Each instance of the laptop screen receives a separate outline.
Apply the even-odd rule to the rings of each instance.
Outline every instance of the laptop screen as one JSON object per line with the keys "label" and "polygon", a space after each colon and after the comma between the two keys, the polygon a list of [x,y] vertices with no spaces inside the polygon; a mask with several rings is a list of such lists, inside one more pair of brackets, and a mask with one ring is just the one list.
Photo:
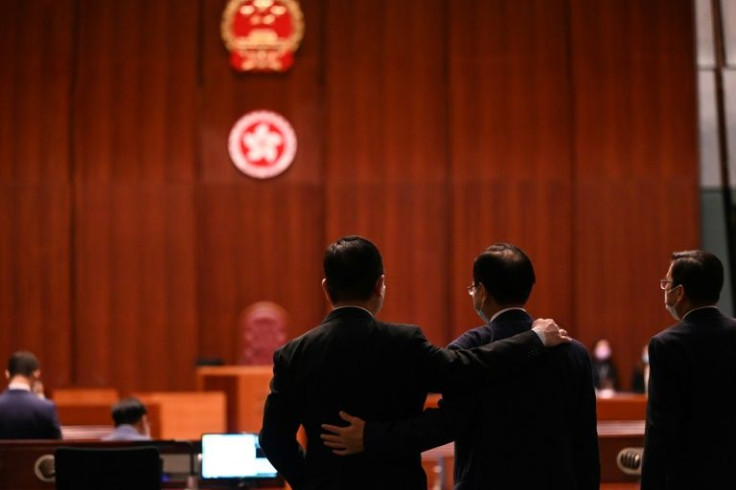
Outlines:
{"label": "laptop screen", "polygon": [[218,480],[246,480],[251,479],[255,480],[274,479],[278,477],[277,471],[270,463],[260,448],[257,435],[250,433],[231,433],[227,434],[204,434],[201,439],[201,479]]}

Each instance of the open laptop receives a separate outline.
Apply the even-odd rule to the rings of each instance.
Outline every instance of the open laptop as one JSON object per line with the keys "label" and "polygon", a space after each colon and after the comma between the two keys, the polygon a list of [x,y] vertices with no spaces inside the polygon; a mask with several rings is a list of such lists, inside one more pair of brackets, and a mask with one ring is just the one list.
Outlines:
{"label": "open laptop", "polygon": [[251,486],[281,486],[283,482],[260,448],[257,434],[247,433],[209,433],[203,435],[201,439],[201,479],[208,485],[222,486],[239,488]]}

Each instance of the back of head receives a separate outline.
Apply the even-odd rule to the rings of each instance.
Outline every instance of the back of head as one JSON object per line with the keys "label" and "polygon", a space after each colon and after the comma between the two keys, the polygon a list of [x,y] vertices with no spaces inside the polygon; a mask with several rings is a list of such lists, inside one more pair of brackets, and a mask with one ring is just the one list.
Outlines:
{"label": "back of head", "polygon": [[35,372],[41,368],[38,360],[34,354],[28,351],[15,351],[9,359],[7,370],[10,377],[16,376],[17,375],[29,377],[33,376]]}
{"label": "back of head", "polygon": [[671,274],[674,287],[682,285],[690,301],[696,305],[709,305],[717,303],[719,299],[724,280],[724,270],[721,261],[711,253],[699,250],[676,252],[672,254]]}
{"label": "back of head", "polygon": [[115,425],[116,426],[127,424],[131,425],[136,423],[141,420],[143,416],[148,412],[145,406],[138,398],[131,397],[122,399],[113,405],[111,412]]}
{"label": "back of head", "polygon": [[473,278],[475,283],[481,283],[499,305],[520,305],[526,303],[536,279],[532,263],[526,254],[517,246],[507,243],[496,243],[489,247],[475,259],[473,267]]}
{"label": "back of head", "polygon": [[333,243],[326,249],[323,259],[323,265],[326,282],[326,287],[330,300],[334,303],[343,301],[358,300],[362,301],[370,299],[377,280],[383,273],[382,259],[378,248],[370,241],[359,236],[345,236]]}

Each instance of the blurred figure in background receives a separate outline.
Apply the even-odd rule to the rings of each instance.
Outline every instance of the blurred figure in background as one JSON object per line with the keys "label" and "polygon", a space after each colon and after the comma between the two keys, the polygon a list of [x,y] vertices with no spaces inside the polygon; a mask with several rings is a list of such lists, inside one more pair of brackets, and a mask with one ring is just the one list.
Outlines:
{"label": "blurred figure in background", "polygon": [[641,356],[635,365],[632,377],[632,391],[636,393],[646,394],[649,375],[649,369],[648,346],[645,345]]}
{"label": "blurred figure in background", "polygon": [[151,440],[150,431],[150,427],[147,416],[147,410],[144,404],[137,398],[132,397],[122,399],[113,406],[111,411],[115,426],[115,430],[103,438],[103,440],[114,441],[118,441]]}
{"label": "blurred figure in background", "polygon": [[593,358],[591,362],[593,371],[593,379],[596,390],[602,394],[613,393],[618,388],[617,379],[617,372],[616,367],[612,360],[612,350],[609,342],[606,338],[601,338],[594,343],[592,353]]}
{"label": "blurred figure in background", "polygon": [[55,404],[45,399],[40,381],[41,372],[39,362],[35,355],[27,351],[17,351],[10,356],[5,374],[9,381],[8,388],[0,396],[0,439],[61,439],[61,431]]}

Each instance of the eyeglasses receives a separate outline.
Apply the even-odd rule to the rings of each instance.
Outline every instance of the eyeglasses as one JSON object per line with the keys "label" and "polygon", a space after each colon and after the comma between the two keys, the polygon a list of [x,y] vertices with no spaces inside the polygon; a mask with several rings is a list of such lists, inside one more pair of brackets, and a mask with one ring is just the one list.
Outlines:
{"label": "eyeglasses", "polygon": [[478,283],[473,283],[468,286],[467,287],[467,291],[470,296],[473,296],[477,287]]}
{"label": "eyeglasses", "polygon": [[673,284],[673,280],[661,279],[660,282],[660,288],[663,290],[668,292],[673,290],[681,286],[681,284],[678,285],[670,288],[671,289],[667,289],[667,286]]}

